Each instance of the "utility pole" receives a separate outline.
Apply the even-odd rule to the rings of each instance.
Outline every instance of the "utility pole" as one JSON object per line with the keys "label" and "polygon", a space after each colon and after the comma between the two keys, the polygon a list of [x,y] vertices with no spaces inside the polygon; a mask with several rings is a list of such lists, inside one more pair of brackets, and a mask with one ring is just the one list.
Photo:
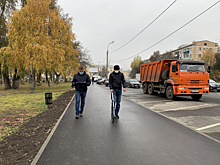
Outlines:
{"label": "utility pole", "polygon": [[210,67],[211,69],[210,62],[211,64],[210,60],[211,62],[210,52],[210,48],[208,48],[209,50],[209,64],[208,68],[209,72],[209,79],[210,77]]}
{"label": "utility pole", "polygon": [[209,49],[209,67],[210,65],[210,47]]}
{"label": "utility pole", "polygon": [[107,47],[107,51],[106,55],[107,53],[106,66],[106,79],[108,76],[108,49],[109,45],[114,43],[114,41],[113,41],[109,43]]}

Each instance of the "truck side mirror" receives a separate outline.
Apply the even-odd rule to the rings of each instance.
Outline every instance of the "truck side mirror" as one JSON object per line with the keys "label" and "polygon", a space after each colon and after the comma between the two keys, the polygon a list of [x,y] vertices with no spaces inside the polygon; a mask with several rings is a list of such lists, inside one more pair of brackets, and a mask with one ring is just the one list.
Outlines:
{"label": "truck side mirror", "polygon": [[210,72],[210,66],[209,64],[207,71],[209,74]]}

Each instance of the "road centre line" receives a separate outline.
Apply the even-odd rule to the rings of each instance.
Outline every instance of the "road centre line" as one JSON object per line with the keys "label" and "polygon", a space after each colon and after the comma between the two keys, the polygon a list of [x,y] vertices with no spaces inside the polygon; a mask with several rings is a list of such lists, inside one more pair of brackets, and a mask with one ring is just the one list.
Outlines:
{"label": "road centre line", "polygon": [[203,127],[197,129],[195,130],[199,131],[210,128],[215,127],[220,125],[220,123],[217,123],[215,124]]}
{"label": "road centre line", "polygon": [[211,104],[213,105],[209,104],[201,104],[203,105],[191,106],[187,107],[183,107],[179,108],[171,109],[160,111],[158,112],[165,112],[172,111],[183,110],[195,108],[197,109],[199,107],[210,107],[219,106],[219,104]]}

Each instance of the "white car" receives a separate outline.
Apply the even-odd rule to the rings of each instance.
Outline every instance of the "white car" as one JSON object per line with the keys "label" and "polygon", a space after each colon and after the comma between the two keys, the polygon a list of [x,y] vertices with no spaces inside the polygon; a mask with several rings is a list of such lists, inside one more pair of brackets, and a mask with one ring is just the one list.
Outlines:
{"label": "white car", "polygon": [[93,76],[94,78],[94,82],[99,81],[97,80],[103,79],[99,76]]}

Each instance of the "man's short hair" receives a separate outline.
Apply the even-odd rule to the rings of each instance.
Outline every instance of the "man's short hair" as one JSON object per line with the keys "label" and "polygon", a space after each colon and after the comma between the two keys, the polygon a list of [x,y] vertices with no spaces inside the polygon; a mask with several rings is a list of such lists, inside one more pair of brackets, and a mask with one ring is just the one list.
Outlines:
{"label": "man's short hair", "polygon": [[80,65],[78,69],[80,70],[84,70],[84,66],[82,65]]}

